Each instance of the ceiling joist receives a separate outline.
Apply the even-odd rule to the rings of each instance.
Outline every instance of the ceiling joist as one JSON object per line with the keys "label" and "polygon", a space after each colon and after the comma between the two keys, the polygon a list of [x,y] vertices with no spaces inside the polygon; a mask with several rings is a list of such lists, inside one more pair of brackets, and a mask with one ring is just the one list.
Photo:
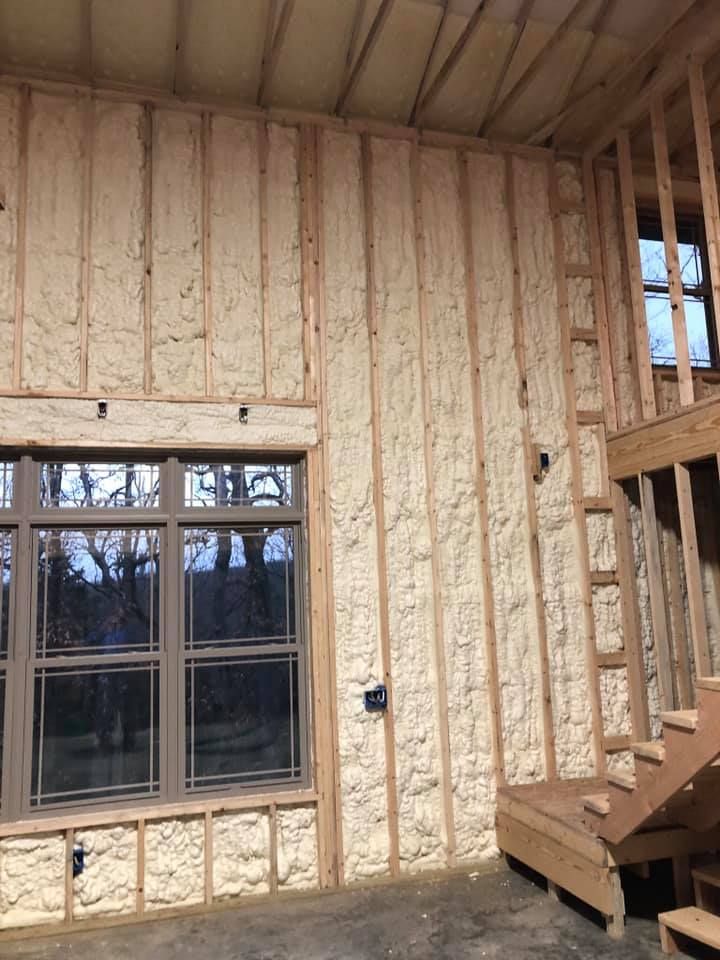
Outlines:
{"label": "ceiling joist", "polygon": [[439,70],[428,90],[424,95],[416,111],[416,123],[421,126],[423,117],[431,105],[435,102],[457,64],[460,60],[468,45],[475,35],[487,12],[488,6],[488,0],[478,0],[478,4],[458,39]]}
{"label": "ceiling joist", "polygon": [[337,115],[342,115],[366,68],[370,57],[377,43],[383,28],[395,4],[395,0],[382,0],[362,48],[352,69],[344,81],[334,110]]}
{"label": "ceiling joist", "polygon": [[264,89],[264,80],[269,62],[271,57],[277,11],[278,0],[268,0],[268,4],[265,27],[264,43],[255,104],[260,104]]}
{"label": "ceiling joist", "polygon": [[539,72],[568,33],[585,13],[588,8],[596,0],[576,0],[567,16],[556,28],[541,49],[505,96],[500,101],[484,123],[479,135],[491,129],[501,114],[507,114],[517,103],[530,86]]}
{"label": "ceiling joist", "polygon": [[[279,21],[275,30],[268,58],[263,57],[257,100],[258,106],[264,106],[277,67],[289,24],[295,5],[296,0],[286,0],[280,12]],[[271,9],[270,23],[275,22],[274,9]],[[272,3],[271,8],[276,4]]]}

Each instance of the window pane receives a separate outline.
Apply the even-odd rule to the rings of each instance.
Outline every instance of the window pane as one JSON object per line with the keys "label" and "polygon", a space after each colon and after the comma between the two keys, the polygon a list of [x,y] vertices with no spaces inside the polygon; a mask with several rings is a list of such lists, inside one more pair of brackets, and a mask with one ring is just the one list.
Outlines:
{"label": "window pane", "polygon": [[3,460],[0,464],[0,508],[8,508],[12,506],[14,481],[14,473],[15,463]]}
{"label": "window pane", "polygon": [[38,656],[79,653],[100,654],[135,652],[157,650],[159,642],[159,588],[160,558],[158,530],[131,529],[39,530],[36,536],[37,561],[36,648]]}
{"label": "window pane", "polygon": [[651,359],[653,364],[666,365],[672,365],[676,364],[676,359],[672,321],[672,313],[669,296],[662,294],[645,292],[645,302]]}
{"label": "window pane", "polygon": [[641,236],[640,243],[641,266],[643,282],[648,283],[667,285],[668,279],[663,239],[649,239]]}
{"label": "window pane", "polygon": [[701,298],[684,297],[684,303],[690,356],[692,365],[711,367],[711,356],[708,329],[708,319],[705,301]]}
{"label": "window pane", "polygon": [[701,286],[703,281],[701,252],[699,246],[695,244],[685,243],[678,243],[681,278],[684,286]]}
{"label": "window pane", "polygon": [[63,668],[41,669],[35,673],[31,806],[128,796],[149,796],[159,791],[159,745],[158,730],[159,670],[157,664],[124,664],[115,668],[89,667],[73,671]]}
{"label": "window pane", "polygon": [[293,467],[289,464],[185,464],[185,507],[291,506],[293,498]]}
{"label": "window pane", "polygon": [[151,508],[159,506],[159,464],[43,463],[41,467],[40,485],[41,507],[68,508]]}
{"label": "window pane", "polygon": [[191,660],[186,667],[186,782],[187,788],[212,787],[220,789],[233,783],[298,779],[301,774],[301,757],[299,727],[297,655],[246,659]]}
{"label": "window pane", "polygon": [[8,530],[0,530],[0,553],[2,564],[2,590],[0,594],[0,658],[4,660],[8,652],[9,624],[10,600],[12,586],[13,568],[13,533]]}
{"label": "window pane", "polygon": [[293,528],[240,529],[204,528],[185,530],[185,645],[189,648],[268,642],[288,643],[295,640],[294,534]]}

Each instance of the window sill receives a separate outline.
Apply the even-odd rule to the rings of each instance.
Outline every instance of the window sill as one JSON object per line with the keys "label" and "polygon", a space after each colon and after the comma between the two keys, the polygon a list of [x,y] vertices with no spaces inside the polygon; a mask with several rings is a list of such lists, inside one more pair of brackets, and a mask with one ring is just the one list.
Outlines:
{"label": "window sill", "polygon": [[312,804],[318,801],[318,793],[311,789],[281,790],[263,794],[227,796],[201,800],[192,800],[170,803],[160,801],[153,805],[97,809],[91,812],[74,811],[49,816],[44,813],[22,820],[4,823],[0,823],[0,838],[55,832],[72,828],[79,829],[182,817],[229,812],[275,806]]}

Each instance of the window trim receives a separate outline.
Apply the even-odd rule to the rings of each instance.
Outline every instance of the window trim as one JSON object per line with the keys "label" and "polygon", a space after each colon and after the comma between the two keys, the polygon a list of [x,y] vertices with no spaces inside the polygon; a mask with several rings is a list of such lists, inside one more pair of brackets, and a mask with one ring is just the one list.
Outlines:
{"label": "window trim", "polygon": [[[704,305],[710,360],[708,366],[690,362],[691,370],[701,376],[703,372],[720,372],[720,345],[718,344],[712,293],[712,283],[710,271],[707,239],[702,211],[678,208],[675,211],[676,225],[691,222],[699,239],[700,257],[704,282],[698,286],[682,285],[684,296],[702,299]],[[637,213],[638,233],[640,241],[643,241],[642,230],[643,222],[655,224],[662,239],[662,226],[659,208],[651,205],[638,206]],[[669,293],[669,284],[648,283],[643,280],[643,293]],[[650,355],[652,370],[660,372],[668,372],[677,371],[677,359],[672,363],[655,363]],[[646,307],[646,328],[649,342],[650,333],[648,320]]]}
{"label": "window trim", "polygon": [[[13,504],[0,512],[0,528],[14,531],[7,659],[0,667],[5,673],[4,749],[1,776],[0,824],[121,810],[161,808],[168,805],[193,807],[204,801],[304,792],[313,788],[313,733],[308,564],[308,505],[306,456],[303,452],[227,450],[158,451],[140,447],[121,450],[57,449],[5,450],[3,457],[16,463]],[[31,636],[36,578],[33,574],[34,542],[36,529],[157,527],[166,558],[160,581],[160,649],[144,654],[121,654],[122,662],[145,660],[159,665],[159,792],[154,795],[124,795],[72,802],[31,806],[35,656]],[[211,528],[230,527],[234,529],[290,526],[294,533],[295,646],[299,709],[299,777],[279,780],[264,779],[253,783],[186,789],[184,779],[185,740],[184,663],[184,578],[183,530],[192,525]],[[150,508],[40,507],[40,462],[160,463],[160,506]],[[286,463],[292,466],[293,504],[289,507],[255,507],[249,505],[187,509],[184,505],[184,465],[188,463]],[[89,658],[75,654],[52,658],[55,666],[78,666]],[[117,660],[114,654],[102,654],[103,664]],[[236,648],[236,656],[243,656],[243,648]],[[54,665],[45,657],[43,665]]]}

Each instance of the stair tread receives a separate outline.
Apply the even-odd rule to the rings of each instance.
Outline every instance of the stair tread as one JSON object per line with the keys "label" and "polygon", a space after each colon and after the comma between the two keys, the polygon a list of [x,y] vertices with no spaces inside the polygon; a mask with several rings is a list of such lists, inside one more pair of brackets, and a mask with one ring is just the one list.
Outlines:
{"label": "stair tread", "polygon": [[682,729],[695,730],[698,725],[698,714],[697,710],[680,710],[663,712],[660,715],[663,724]]}
{"label": "stair tread", "polygon": [[720,677],[698,677],[695,682],[696,687],[707,690],[720,691]]}
{"label": "stair tread", "polygon": [[720,888],[720,861],[706,865],[693,868],[692,873],[693,878],[710,885]]}
{"label": "stair tread", "polygon": [[665,746],[663,741],[648,741],[646,742],[637,742],[631,744],[631,749],[635,756],[644,759],[648,759],[661,762],[665,759]]}
{"label": "stair tread", "polygon": [[608,783],[626,790],[631,790],[635,789],[637,782],[635,776],[630,773],[618,770],[619,771],[609,771],[606,775]]}
{"label": "stair tread", "polygon": [[608,794],[596,794],[583,797],[583,802],[586,809],[601,816],[606,816],[610,811],[610,806]]}
{"label": "stair tread", "polygon": [[660,914],[658,918],[660,924],[709,946],[720,949],[720,917],[714,915],[696,907],[690,906]]}

